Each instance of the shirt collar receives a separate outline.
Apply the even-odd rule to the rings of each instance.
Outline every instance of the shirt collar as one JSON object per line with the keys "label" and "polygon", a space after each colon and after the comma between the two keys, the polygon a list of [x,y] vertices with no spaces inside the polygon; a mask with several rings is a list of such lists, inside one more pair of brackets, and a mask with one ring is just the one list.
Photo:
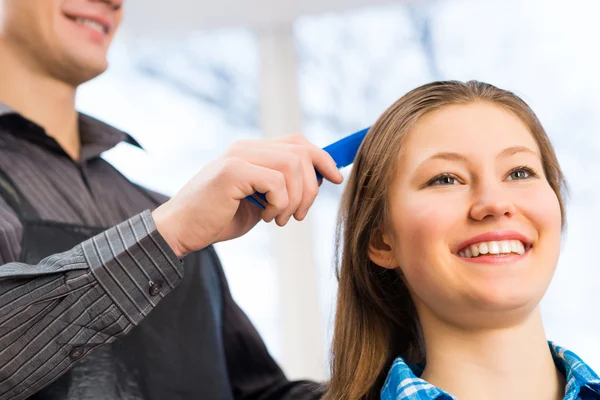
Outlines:
{"label": "shirt collar", "polygon": [[384,385],[381,391],[381,400],[424,400],[428,399],[437,400],[456,400],[455,397],[420,378],[424,368],[421,366],[406,361],[401,357],[397,357],[393,363]]}
{"label": "shirt collar", "polygon": [[[79,125],[81,140],[81,160],[84,161],[96,157],[120,143],[124,142],[143,149],[141,145],[130,135],[120,130],[83,113],[79,113]],[[0,120],[4,117],[11,115],[16,116],[26,122],[29,128],[30,128],[24,138],[35,142],[52,149],[64,152],[55,140],[46,134],[44,129],[38,125],[22,116],[6,104],[0,102]]]}
{"label": "shirt collar", "polygon": [[597,375],[584,361],[571,351],[565,349],[549,341],[550,347],[554,361],[557,366],[566,377],[566,384],[564,400],[573,400],[577,399],[582,387],[586,387],[591,391],[596,394],[598,399],[600,399],[600,379]]}
{"label": "shirt collar", "polygon": [[[448,400],[456,400],[455,397],[419,378],[423,371],[423,367],[406,361],[399,356],[393,364],[381,392],[381,400],[423,400],[427,399]],[[600,399],[600,379],[593,370],[572,352],[558,346],[552,342],[548,342],[556,366],[566,376],[566,384],[564,400],[576,400],[583,387],[596,394],[596,398]]]}

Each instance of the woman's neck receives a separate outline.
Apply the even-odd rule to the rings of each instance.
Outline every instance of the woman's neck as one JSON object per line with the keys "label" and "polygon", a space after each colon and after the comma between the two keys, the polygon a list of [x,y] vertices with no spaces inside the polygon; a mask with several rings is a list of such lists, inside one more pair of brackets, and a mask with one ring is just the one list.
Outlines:
{"label": "woman's neck", "polygon": [[427,365],[421,378],[463,400],[488,399],[505,399],[518,400],[522,399],[559,400],[564,397],[565,379],[556,368],[545,336],[539,311],[537,308],[531,315],[517,325],[500,329],[489,329],[470,332],[446,324],[427,312],[421,314],[427,352]]}

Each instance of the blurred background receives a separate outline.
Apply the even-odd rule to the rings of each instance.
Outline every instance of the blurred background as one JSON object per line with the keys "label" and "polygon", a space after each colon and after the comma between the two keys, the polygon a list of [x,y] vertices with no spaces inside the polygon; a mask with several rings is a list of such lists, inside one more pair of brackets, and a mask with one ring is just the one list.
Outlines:
{"label": "blurred background", "polygon": [[[437,0],[425,1],[327,0],[170,0],[126,0],[125,21],[110,54],[110,71],[83,87],[78,98],[79,109],[131,133],[145,147],[145,152],[124,144],[104,155],[130,179],[171,196],[206,163],[224,151],[232,142],[301,132],[321,147],[371,124],[395,100],[414,87],[435,79],[479,79],[516,92],[532,106],[551,136],[572,191],[568,205],[568,227],[556,276],[541,306],[549,339],[575,351],[595,369],[600,370],[600,319],[596,317],[600,304],[600,264],[592,253],[599,239],[600,209],[600,103],[599,2],[592,0]],[[256,325],[272,354],[292,378],[326,379],[336,287],[333,271],[333,251],[335,220],[342,188],[325,183],[305,223],[293,223],[283,229],[263,223],[244,238],[217,245],[235,298]]]}

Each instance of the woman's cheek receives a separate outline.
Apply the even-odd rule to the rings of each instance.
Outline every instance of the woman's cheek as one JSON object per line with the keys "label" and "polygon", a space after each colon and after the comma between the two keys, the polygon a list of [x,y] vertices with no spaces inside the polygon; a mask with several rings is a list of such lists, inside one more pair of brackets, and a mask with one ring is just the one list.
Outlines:
{"label": "woman's cheek", "polygon": [[460,225],[466,218],[468,211],[464,194],[448,192],[443,194],[432,190],[428,192],[415,193],[402,199],[396,203],[392,212],[397,240],[395,257],[407,283],[412,292],[420,297],[432,292],[438,292],[442,281],[449,278],[443,267],[449,255],[448,238],[456,233],[456,229],[461,230]]}
{"label": "woman's cheek", "polygon": [[398,214],[397,222],[396,226],[399,227],[404,238],[408,238],[407,242],[411,248],[419,247],[421,251],[436,247],[441,242],[445,242],[449,233],[453,230],[457,221],[461,219],[460,213],[464,213],[463,207],[451,198],[447,199],[443,198],[439,199],[431,198],[433,196],[415,196],[414,200],[404,206]]}
{"label": "woman's cheek", "polygon": [[560,205],[557,195],[548,184],[543,184],[538,187],[533,187],[525,193],[518,197],[519,208],[526,218],[531,221],[541,236],[552,237],[556,240],[560,240],[561,230],[562,232],[561,221],[561,214]]}
{"label": "woman's cheek", "polygon": [[399,241],[397,248],[396,258],[410,286],[414,286],[411,282],[421,285],[425,285],[432,280],[433,271],[439,251],[445,247],[445,232],[452,229],[439,206],[431,206],[426,202],[422,202],[397,214],[396,225]]}

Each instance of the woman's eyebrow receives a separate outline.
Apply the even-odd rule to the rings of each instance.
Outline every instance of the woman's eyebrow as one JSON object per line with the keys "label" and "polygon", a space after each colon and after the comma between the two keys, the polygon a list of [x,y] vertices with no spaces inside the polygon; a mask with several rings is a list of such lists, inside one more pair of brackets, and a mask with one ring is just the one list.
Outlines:
{"label": "woman's eyebrow", "polygon": [[[432,160],[438,159],[454,161],[458,161],[462,162],[467,163],[468,161],[467,157],[462,154],[454,152],[440,152],[431,156],[419,164],[419,167],[426,162]],[[538,153],[524,146],[514,146],[505,149],[498,154],[497,158],[503,158],[511,156],[516,154],[522,152],[530,153],[536,156],[539,156]]]}
{"label": "woman's eyebrow", "polygon": [[439,152],[429,157],[417,165],[416,171],[422,166],[428,162],[432,160],[436,160],[438,159],[442,160],[457,161],[465,163],[469,163],[468,162],[467,158],[463,155],[459,153],[453,152]]}
{"label": "woman's eyebrow", "polygon": [[536,152],[524,146],[513,146],[515,147],[510,147],[503,150],[498,156],[498,158],[511,156],[518,153],[523,152],[530,153],[536,156],[540,155]]}

